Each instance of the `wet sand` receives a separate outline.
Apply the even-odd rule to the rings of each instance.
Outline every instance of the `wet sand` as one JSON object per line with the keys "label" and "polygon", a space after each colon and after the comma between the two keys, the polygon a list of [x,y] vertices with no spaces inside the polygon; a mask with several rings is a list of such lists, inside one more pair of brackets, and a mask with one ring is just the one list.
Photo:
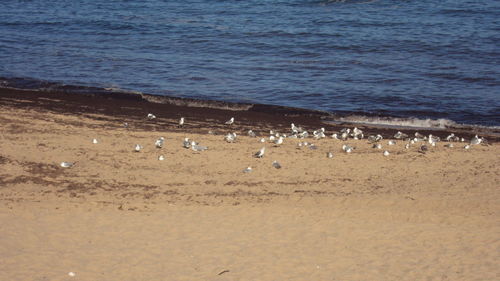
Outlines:
{"label": "wet sand", "polygon": [[[337,128],[321,123],[321,115],[255,111],[234,111],[150,103],[127,98],[121,99],[1,90],[0,99],[0,280],[495,280],[500,273],[498,268],[500,223],[499,219],[500,145],[493,140],[489,146],[478,145],[464,151],[462,143],[456,143],[454,148],[445,148],[442,142],[425,154],[419,153],[416,145],[405,151],[402,140],[391,146],[383,139],[383,151],[374,149],[364,140],[307,140],[316,144],[319,149],[297,148],[298,139],[287,139],[280,148],[266,142],[266,155],[260,160],[251,155],[265,145],[244,134],[251,129],[266,137],[268,129],[287,130],[291,121],[310,130],[325,127],[330,135]],[[186,136],[209,147],[208,151],[198,152],[182,148],[182,141]],[[224,143],[223,134],[234,131],[240,135],[235,143]],[[355,153],[344,154],[340,147],[345,143],[355,146]],[[161,136],[166,137],[163,149],[155,148],[154,141]],[[63,168],[58,165],[63,161],[77,162],[73,168]],[[186,124],[182,129],[176,126],[179,116],[186,116]],[[232,128],[222,124],[233,115],[237,118]],[[275,159],[282,164],[281,170],[270,166]],[[140,153],[132,151],[136,143],[144,147]],[[145,118],[150,111],[158,118],[151,121]],[[477,132],[461,132],[460,136],[469,137]],[[242,172],[248,165],[254,169],[250,174]],[[382,155],[384,148],[392,152],[387,158]],[[396,131],[382,130],[387,137]],[[326,158],[326,152],[333,152],[334,158]],[[158,161],[158,155],[165,155],[166,161]]]}

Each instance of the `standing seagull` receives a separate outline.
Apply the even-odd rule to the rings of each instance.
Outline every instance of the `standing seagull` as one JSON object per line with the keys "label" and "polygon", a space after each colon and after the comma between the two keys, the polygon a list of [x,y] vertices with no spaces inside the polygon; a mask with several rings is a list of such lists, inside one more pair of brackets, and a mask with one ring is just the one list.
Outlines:
{"label": "standing seagull", "polygon": [[278,146],[282,144],[283,142],[283,138],[281,135],[279,138],[274,141],[275,146]]}
{"label": "standing seagull", "polygon": [[255,157],[258,158],[262,158],[264,155],[265,151],[265,147],[262,147],[259,151],[254,154]]}
{"label": "standing seagull", "polygon": [[478,137],[478,135],[474,135],[476,136],[472,138],[470,142],[470,144],[475,145],[476,145],[480,144],[483,140],[483,139]]}
{"label": "standing seagull", "polygon": [[179,121],[179,127],[182,127],[184,125],[185,119],[184,117],[181,117]]}
{"label": "standing seagull", "polygon": [[234,117],[230,117],[232,118],[224,123],[227,125],[232,125],[234,122]]}
{"label": "standing seagull", "polygon": [[164,143],[164,137],[160,137],[160,138],[156,140],[155,145],[157,148],[162,148]]}
{"label": "standing seagull", "polygon": [[191,146],[191,142],[189,138],[185,138],[183,142],[183,147],[186,148],[190,148]]}
{"label": "standing seagull", "polygon": [[228,133],[225,137],[224,139],[229,143],[232,143],[236,141],[236,137],[237,137],[236,133],[232,132],[234,133]]}

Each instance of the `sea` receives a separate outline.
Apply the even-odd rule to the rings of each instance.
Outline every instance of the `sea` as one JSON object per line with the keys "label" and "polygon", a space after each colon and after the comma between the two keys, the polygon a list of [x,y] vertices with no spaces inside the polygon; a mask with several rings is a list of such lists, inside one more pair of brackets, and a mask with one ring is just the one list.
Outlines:
{"label": "sea", "polygon": [[500,1],[486,0],[473,1],[459,0],[386,0],[352,0],[336,1],[314,0],[128,0],[1,0],[0,8],[0,87],[37,88],[48,83],[141,92],[148,94],[242,103],[252,103],[287,106],[329,112],[338,120],[440,127],[466,125],[498,128],[500,124]]}

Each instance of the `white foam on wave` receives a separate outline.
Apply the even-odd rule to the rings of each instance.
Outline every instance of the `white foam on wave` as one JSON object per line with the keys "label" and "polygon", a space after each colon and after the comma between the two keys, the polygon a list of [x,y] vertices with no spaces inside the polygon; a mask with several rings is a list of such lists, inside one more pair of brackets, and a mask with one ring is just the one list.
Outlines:
{"label": "white foam on wave", "polygon": [[336,118],[333,122],[348,123],[352,123],[370,125],[386,126],[393,127],[404,127],[427,128],[431,128],[442,129],[454,127],[464,127],[451,120],[445,119],[429,119],[407,118],[383,117],[378,117],[364,116],[354,115],[350,116]]}
{"label": "white foam on wave", "polygon": [[483,133],[487,132],[491,135],[500,136],[500,126],[489,126],[466,124],[460,124],[448,119],[428,119],[408,118],[386,117],[379,117],[356,115],[352,115],[350,116],[338,117],[326,121],[337,124],[350,123],[352,124],[369,125],[377,127],[383,127],[399,129],[413,128],[414,129],[440,130],[447,129],[455,129],[480,131]]}

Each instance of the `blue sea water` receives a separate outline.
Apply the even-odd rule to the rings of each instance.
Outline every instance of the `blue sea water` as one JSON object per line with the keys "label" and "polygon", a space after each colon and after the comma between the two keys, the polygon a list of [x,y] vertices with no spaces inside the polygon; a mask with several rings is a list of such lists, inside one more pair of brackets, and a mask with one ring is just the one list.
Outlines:
{"label": "blue sea water", "polygon": [[0,5],[0,76],[33,78],[70,84],[118,88],[154,94],[238,102],[250,102],[281,105],[323,110],[343,114],[351,113],[452,120],[459,123],[500,126],[500,1],[431,0],[403,1],[246,0],[242,1],[145,0],[141,1],[97,0],[74,1],[70,0],[1,0]]}

